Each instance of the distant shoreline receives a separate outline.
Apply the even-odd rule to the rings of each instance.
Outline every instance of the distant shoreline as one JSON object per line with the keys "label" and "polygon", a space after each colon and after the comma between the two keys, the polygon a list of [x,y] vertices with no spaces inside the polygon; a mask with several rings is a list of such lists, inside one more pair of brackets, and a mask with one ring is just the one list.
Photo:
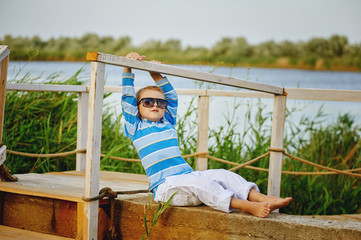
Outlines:
{"label": "distant shoreline", "polygon": [[[334,71],[357,72],[361,72],[361,69],[354,66],[339,65],[327,67],[323,66],[323,59],[317,59],[315,66],[300,63],[294,64],[290,64],[287,58],[279,58],[273,63],[256,63],[258,64],[243,62],[245,63],[240,63],[232,64],[228,63],[198,62],[200,61],[192,62],[179,62],[173,61],[169,62],[165,61],[163,62],[167,64],[186,65],[192,65],[209,66],[228,67],[232,68],[233,67],[260,68],[281,69],[296,69],[303,70],[326,71]],[[36,59],[30,61],[36,62],[46,61],[51,62],[86,62],[85,58],[83,59],[77,59],[72,58],[68,59]],[[11,59],[10,57],[10,61],[29,61],[28,59]],[[301,60],[298,61],[301,62]]]}

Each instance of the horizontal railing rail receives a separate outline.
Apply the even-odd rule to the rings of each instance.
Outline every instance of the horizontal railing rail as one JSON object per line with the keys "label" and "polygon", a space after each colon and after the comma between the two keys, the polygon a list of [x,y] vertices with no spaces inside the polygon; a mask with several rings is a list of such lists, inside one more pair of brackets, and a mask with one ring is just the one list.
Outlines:
{"label": "horizontal railing rail", "polygon": [[12,91],[37,91],[58,92],[75,92],[79,93],[83,92],[87,92],[87,86],[83,85],[64,85],[44,84],[28,84],[12,83],[8,83],[6,89]]}
{"label": "horizontal railing rail", "polygon": [[158,64],[146,61],[139,61],[124,57],[108,54],[97,52],[88,52],[87,57],[87,61],[96,61],[101,63],[114,65],[119,66],[124,66],[140,70],[153,72],[157,72],[169,75],[191,79],[206,82],[229,86],[264,92],[282,95],[283,93],[283,88],[277,86],[238,79],[233,77],[229,77],[203,72],[181,68],[164,64]]}
{"label": "horizontal railing rail", "polygon": [[[316,89],[294,88],[285,88],[288,99],[301,100],[326,101],[358,102],[361,102],[361,90],[347,90],[325,89]],[[259,92],[243,91],[221,90],[197,89],[191,89],[177,88],[176,91],[179,95],[210,96],[229,97],[256,98],[273,98],[273,94],[263,93]],[[12,91],[42,91],[73,92],[82,93],[89,92],[89,86],[85,85],[62,85],[40,84],[28,84],[8,83],[5,89]],[[108,93],[121,93],[122,91],[121,86],[105,86],[104,91]]]}

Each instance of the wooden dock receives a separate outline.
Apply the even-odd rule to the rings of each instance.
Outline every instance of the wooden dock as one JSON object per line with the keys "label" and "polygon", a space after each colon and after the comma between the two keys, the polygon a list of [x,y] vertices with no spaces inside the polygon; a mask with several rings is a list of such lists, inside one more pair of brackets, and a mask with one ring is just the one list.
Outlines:
{"label": "wooden dock", "polygon": [[[15,174],[20,179],[16,182],[0,182],[0,191],[33,196],[44,197],[77,202],[83,202],[82,197],[84,194],[84,178],[85,174],[84,171],[69,171],[67,172],[55,172],[43,174],[30,173],[26,174]],[[100,190],[104,187],[109,187],[113,190],[118,191],[143,190],[148,188],[148,184],[146,175],[135,174],[105,171],[101,171],[100,176]]]}
{"label": "wooden dock", "polygon": [[[19,182],[0,182],[1,223],[0,228],[0,239],[13,240],[38,239],[75,239],[82,233],[84,212],[84,202],[81,198],[84,194],[84,185],[85,175],[84,171],[70,171],[39,174],[31,173],[14,175],[19,178]],[[361,215],[319,216],[306,216],[308,220],[302,220],[305,216],[294,216],[274,213],[264,219],[256,218],[243,213],[226,214],[204,206],[197,207],[169,208],[154,231],[154,237],[164,236],[165,232],[169,232],[166,239],[187,239],[181,237],[177,231],[187,231],[187,237],[200,235],[216,239],[211,237],[221,234],[228,239],[228,232],[232,232],[231,236],[243,237],[244,231],[250,231],[246,226],[242,231],[236,226],[247,223],[251,229],[254,224],[266,225],[265,234],[271,227],[277,229],[279,224],[284,224],[286,229],[291,228],[304,229],[305,234],[309,228],[317,234],[335,231],[338,235],[341,230],[352,239],[355,234],[354,224],[361,227]],[[142,217],[144,208],[148,206],[148,198],[146,194],[137,194],[133,195],[118,195],[117,202],[117,230],[122,233],[122,239],[133,239],[141,235],[144,230]],[[148,188],[146,175],[100,171],[100,188],[109,187],[115,191],[143,190]],[[101,200],[99,204],[98,239],[102,239],[110,227],[109,210],[109,200]],[[213,225],[219,232],[215,235],[214,229],[210,232],[203,225],[199,226],[189,223],[185,229],[184,221],[202,222],[206,225]],[[327,230],[317,225],[324,224],[329,225],[330,221],[342,229],[334,229],[334,225]],[[233,222],[220,227],[220,222],[229,222]],[[304,233],[293,236],[299,237]]]}
{"label": "wooden dock", "polygon": [[[20,236],[30,236],[26,239],[36,239],[32,235],[34,232],[74,239],[77,236],[82,233],[84,213],[84,202],[81,197],[84,196],[84,187],[85,175],[84,171],[71,171],[67,172],[57,172],[42,174],[31,173],[14,175],[20,179],[16,182],[0,182],[0,214],[1,218],[0,239],[21,239]],[[145,175],[100,171],[100,189],[104,187],[109,187],[114,191],[144,190],[148,188],[148,183]],[[109,226],[109,216],[102,208],[102,206],[109,206],[109,200],[101,200],[99,204],[99,222],[98,237],[103,236]],[[22,229],[27,230],[20,234],[16,234],[11,237],[13,231],[21,231]],[[118,199],[126,199],[130,195],[119,195]],[[44,239],[50,239],[45,235]]]}

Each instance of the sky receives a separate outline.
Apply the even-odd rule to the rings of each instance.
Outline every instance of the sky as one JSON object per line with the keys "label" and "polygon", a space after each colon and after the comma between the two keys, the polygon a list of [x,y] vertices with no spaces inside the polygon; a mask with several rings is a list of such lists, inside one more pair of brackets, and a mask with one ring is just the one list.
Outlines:
{"label": "sky", "polygon": [[181,40],[183,46],[199,46],[210,47],[223,38],[228,37],[232,38],[243,37],[252,45],[271,40],[278,42],[288,40],[293,42],[306,41],[314,37],[328,38],[334,34],[346,36],[351,44],[361,43],[361,0],[199,0],[131,0],[127,1],[121,0],[0,0],[0,39],[7,35],[28,37],[39,36],[44,40],[54,37],[79,37],[87,33],[95,33],[101,36],[111,36],[115,38],[128,36],[136,46],[150,40],[161,40],[176,39]]}

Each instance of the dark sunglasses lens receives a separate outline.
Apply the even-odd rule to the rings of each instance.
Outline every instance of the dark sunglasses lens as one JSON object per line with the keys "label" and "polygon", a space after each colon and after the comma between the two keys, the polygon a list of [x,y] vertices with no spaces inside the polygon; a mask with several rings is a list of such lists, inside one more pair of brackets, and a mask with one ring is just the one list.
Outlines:
{"label": "dark sunglasses lens", "polygon": [[146,107],[152,107],[153,106],[155,101],[153,100],[155,99],[149,98],[144,98],[143,101],[143,106]]}
{"label": "dark sunglasses lens", "polygon": [[158,99],[157,100],[157,106],[162,109],[165,109],[168,103],[166,100]]}

